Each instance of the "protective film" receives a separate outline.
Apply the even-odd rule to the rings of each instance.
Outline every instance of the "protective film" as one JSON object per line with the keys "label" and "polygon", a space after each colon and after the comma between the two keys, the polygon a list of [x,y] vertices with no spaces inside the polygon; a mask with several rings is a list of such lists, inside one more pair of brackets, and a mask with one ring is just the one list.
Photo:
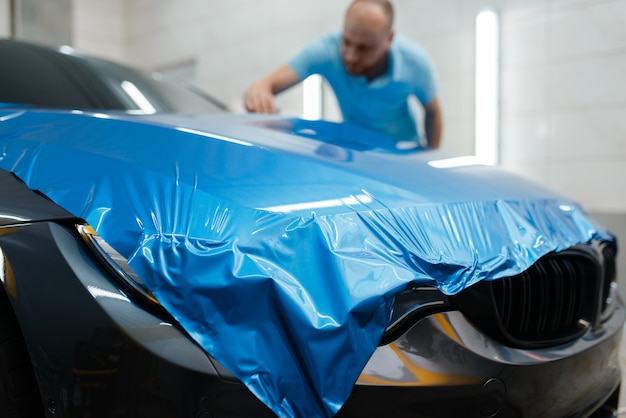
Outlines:
{"label": "protective film", "polygon": [[89,223],[111,245],[125,257],[161,303],[211,356],[220,361],[280,417],[333,416],[341,407],[387,326],[394,295],[412,285],[432,285],[451,295],[481,280],[493,280],[522,272],[542,256],[595,238],[614,239],[586,216],[576,204],[545,189],[498,170],[482,166],[441,168],[431,162],[438,154],[423,150],[401,155],[376,148],[364,132],[341,125],[293,120],[248,119],[234,116],[209,118],[173,116],[137,117],[97,113],[28,111],[16,113],[0,112],[0,167],[19,176],[27,185]]}

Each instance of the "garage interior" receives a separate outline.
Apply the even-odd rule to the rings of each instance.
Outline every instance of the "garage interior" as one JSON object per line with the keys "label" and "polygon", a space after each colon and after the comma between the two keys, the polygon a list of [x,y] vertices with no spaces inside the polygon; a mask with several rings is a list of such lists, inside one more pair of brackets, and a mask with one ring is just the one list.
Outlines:
{"label": "garage interior", "polygon": [[[397,32],[416,40],[429,51],[438,72],[445,123],[441,149],[453,155],[476,155],[476,67],[476,18],[481,11],[493,10],[498,20],[498,101],[497,138],[491,150],[495,165],[553,189],[577,201],[622,241],[626,241],[626,188],[621,182],[626,173],[626,0],[399,0],[395,0]],[[242,93],[254,81],[291,57],[301,46],[320,35],[341,27],[343,14],[350,0],[268,0],[261,2],[246,0],[111,0],[0,0],[0,36],[53,45],[67,45],[82,51],[149,70],[159,71],[165,76],[195,84],[237,112],[242,111]],[[303,89],[293,89],[277,98],[281,114],[340,120],[331,90],[321,84],[321,101],[315,115],[305,114]],[[620,295],[626,299],[626,250],[619,254]],[[620,408],[620,416],[626,417],[626,407]],[[622,358],[626,366],[626,340]]]}

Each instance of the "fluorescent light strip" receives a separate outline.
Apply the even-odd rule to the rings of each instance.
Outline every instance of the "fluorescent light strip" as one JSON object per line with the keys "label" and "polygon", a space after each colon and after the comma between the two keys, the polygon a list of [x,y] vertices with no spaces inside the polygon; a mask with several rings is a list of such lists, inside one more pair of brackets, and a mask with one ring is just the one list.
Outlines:
{"label": "fluorescent light strip", "polygon": [[499,19],[497,14],[494,10],[488,9],[480,12],[476,18],[476,43],[475,116],[475,153],[478,158],[488,164],[493,165],[498,163],[499,146]]}
{"label": "fluorescent light strip", "polygon": [[317,120],[322,118],[322,79],[320,75],[312,75],[303,80],[303,119]]}

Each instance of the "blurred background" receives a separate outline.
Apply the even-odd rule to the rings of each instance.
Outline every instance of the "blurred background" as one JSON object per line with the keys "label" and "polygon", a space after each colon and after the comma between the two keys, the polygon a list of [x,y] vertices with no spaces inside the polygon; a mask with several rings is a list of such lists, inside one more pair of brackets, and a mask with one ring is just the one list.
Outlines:
{"label": "blurred background", "polygon": [[[496,87],[497,111],[492,150],[495,165],[545,185],[581,203],[585,208],[626,243],[626,144],[626,0],[395,0],[396,30],[422,44],[431,54],[439,77],[445,121],[442,149],[453,154],[470,155],[477,153],[477,101],[483,89],[477,87],[477,48],[488,41],[476,41],[478,14],[488,8],[497,17],[497,78],[492,77]],[[290,58],[302,45],[329,31],[339,29],[349,0],[46,0],[0,0],[0,37],[10,37],[51,45],[68,45],[91,54],[162,73],[166,76],[195,84],[227,104],[233,111],[242,111],[242,93],[253,82]],[[303,90],[298,87],[278,97],[278,105],[282,114],[303,116]],[[330,120],[340,119],[332,92],[323,85],[319,115]],[[620,252],[621,294],[626,295],[626,251]]]}

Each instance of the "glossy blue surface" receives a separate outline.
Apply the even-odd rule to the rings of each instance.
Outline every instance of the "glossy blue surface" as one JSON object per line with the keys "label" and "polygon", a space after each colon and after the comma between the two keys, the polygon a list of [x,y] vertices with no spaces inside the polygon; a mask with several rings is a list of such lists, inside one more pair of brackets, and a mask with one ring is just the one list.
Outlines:
{"label": "glossy blue surface", "polygon": [[422,283],[435,286],[451,295],[480,280],[491,280],[520,273],[543,255],[598,237],[612,239],[611,235],[583,213],[574,202],[497,169],[480,166],[437,168],[431,162],[444,156],[431,150],[395,153],[386,141],[350,126],[257,116],[138,116],[76,112],[14,111],[0,110],[0,168],[11,171],[64,208],[88,221],[98,233],[124,256],[157,297],[206,351],[225,365],[280,416],[331,416],[341,407],[386,327],[394,295],[408,286]]}

